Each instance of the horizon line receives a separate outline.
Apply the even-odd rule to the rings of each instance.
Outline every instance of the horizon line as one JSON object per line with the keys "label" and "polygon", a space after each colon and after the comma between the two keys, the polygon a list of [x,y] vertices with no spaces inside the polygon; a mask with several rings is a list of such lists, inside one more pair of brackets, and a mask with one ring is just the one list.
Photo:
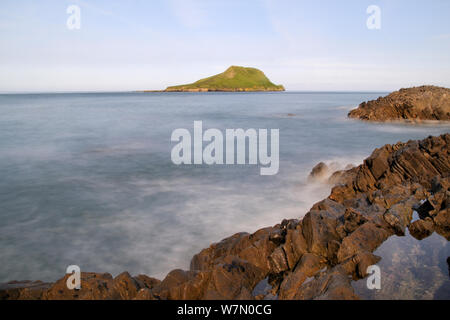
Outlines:
{"label": "horizon line", "polygon": [[50,91],[26,91],[28,90],[20,91],[0,91],[0,95],[17,94],[17,95],[24,94],[22,95],[31,94],[77,94],[114,93],[141,93],[145,94],[158,93],[201,93],[205,94],[218,93],[281,93],[381,93],[392,92],[392,90],[325,90],[295,90],[273,91],[255,91],[243,92],[235,91],[237,92],[219,91],[197,92],[167,92],[163,90],[155,90],[146,89],[142,90],[111,90],[113,91],[105,90],[72,90]]}

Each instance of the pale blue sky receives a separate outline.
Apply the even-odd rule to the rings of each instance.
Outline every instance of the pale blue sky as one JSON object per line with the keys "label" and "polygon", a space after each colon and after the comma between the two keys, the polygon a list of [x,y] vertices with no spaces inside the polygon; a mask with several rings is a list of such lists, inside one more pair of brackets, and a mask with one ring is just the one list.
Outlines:
{"label": "pale blue sky", "polygon": [[[215,1],[211,0],[178,0],[156,1],[132,0],[1,0],[0,5],[0,91],[100,91],[162,89],[169,85],[191,82],[203,77],[221,72],[231,65],[240,65],[261,68],[273,82],[284,85],[289,90],[392,90],[413,85],[432,84],[450,87],[450,0],[417,1],[395,0],[302,1],[242,0]],[[367,7],[372,4],[381,7],[381,30],[370,30],[366,27]],[[81,8],[81,30],[68,30],[66,8],[73,3]]]}

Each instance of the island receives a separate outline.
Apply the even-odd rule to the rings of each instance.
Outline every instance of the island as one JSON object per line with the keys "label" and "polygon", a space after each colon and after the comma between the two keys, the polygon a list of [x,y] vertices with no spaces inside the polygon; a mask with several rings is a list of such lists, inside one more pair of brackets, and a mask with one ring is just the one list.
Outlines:
{"label": "island", "polygon": [[202,79],[190,84],[171,86],[167,87],[163,92],[206,92],[213,91],[236,92],[274,91],[285,91],[284,87],[281,85],[276,85],[269,80],[263,72],[258,69],[254,68],[238,66],[231,66],[224,72],[213,76]]}
{"label": "island", "polygon": [[378,99],[361,103],[359,107],[349,112],[348,117],[368,121],[406,121],[410,122],[433,121],[450,121],[450,89],[436,86],[421,86],[411,88],[401,89],[390,94],[385,97],[379,97]]}

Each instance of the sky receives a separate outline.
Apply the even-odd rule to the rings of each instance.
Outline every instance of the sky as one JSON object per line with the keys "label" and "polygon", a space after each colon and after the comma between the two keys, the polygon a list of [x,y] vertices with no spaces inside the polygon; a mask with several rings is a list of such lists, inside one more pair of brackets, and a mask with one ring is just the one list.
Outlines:
{"label": "sky", "polygon": [[[222,72],[232,64],[260,68],[275,84],[283,84],[287,90],[322,91],[390,91],[417,85],[430,84],[450,87],[450,0],[415,1],[395,0],[318,0],[314,1],[256,0],[168,0],[164,1],[128,0],[0,0],[0,92],[102,91],[157,90],[172,85],[187,83]],[[80,7],[80,29],[69,29],[67,8],[72,5]],[[371,4],[380,7],[380,29],[369,29],[366,22],[372,16],[366,10]]]}

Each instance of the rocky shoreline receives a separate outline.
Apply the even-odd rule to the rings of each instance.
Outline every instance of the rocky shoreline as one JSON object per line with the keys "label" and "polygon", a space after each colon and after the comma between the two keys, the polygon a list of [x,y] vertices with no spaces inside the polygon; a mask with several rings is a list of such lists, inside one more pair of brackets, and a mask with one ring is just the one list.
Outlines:
{"label": "rocky shoreline", "polygon": [[[54,283],[15,281],[0,285],[0,299],[146,299],[156,300],[175,299],[359,299],[350,282],[366,276],[366,268],[381,259],[372,253],[386,240],[393,235],[404,236],[407,230],[418,239],[422,239],[435,232],[450,241],[450,158],[449,153],[450,133],[435,137],[429,137],[423,140],[387,145],[377,149],[359,166],[346,170],[335,172],[327,181],[334,186],[329,196],[312,207],[302,220],[285,220],[274,226],[261,229],[252,234],[238,233],[206,248],[192,258],[189,270],[172,270],[162,281],[143,275],[132,277],[127,271],[114,278],[109,274],[93,273],[82,273],[81,290],[69,290],[66,286],[67,275]],[[312,179],[326,169],[322,164],[312,172]],[[420,218],[412,223],[413,211],[417,212]]]}
{"label": "rocky shoreline", "polygon": [[348,113],[348,117],[368,121],[377,121],[381,122],[390,121],[416,122],[433,121],[450,121],[450,89],[436,86],[423,86],[398,90],[385,97],[380,97],[376,100],[361,103],[358,108],[352,110]]}

